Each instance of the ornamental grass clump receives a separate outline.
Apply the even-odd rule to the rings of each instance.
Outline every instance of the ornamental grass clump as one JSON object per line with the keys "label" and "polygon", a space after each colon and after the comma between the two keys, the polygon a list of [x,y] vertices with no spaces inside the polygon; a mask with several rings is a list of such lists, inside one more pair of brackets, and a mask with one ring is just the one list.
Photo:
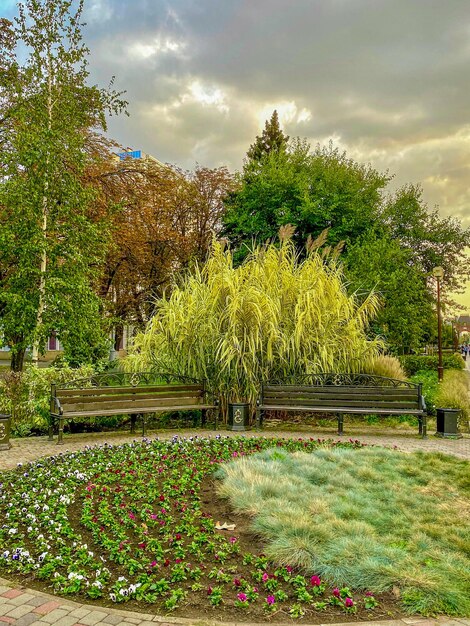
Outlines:
{"label": "ornamental grass clump", "polygon": [[277,378],[294,380],[304,374],[335,371],[345,373],[363,371],[364,365],[377,355],[381,347],[381,341],[367,339],[366,332],[369,321],[378,310],[379,300],[374,292],[359,302],[354,295],[348,295],[340,265],[335,258],[325,259],[312,246],[303,260],[299,257],[291,240],[286,237],[281,244],[255,248],[241,266],[234,267],[232,253],[215,240],[208,261],[175,286],[170,296],[157,303],[155,314],[144,333],[137,336],[132,352],[125,365],[128,370],[140,371],[150,369],[175,372],[196,378],[204,378],[222,395],[222,406],[231,401],[255,401],[262,381]]}
{"label": "ornamental grass clump", "polygon": [[442,613],[470,616],[470,513],[468,505],[470,487],[468,462],[437,454],[421,453],[407,454],[376,448],[353,451],[345,449],[319,449],[310,454],[272,449],[250,457],[238,459],[220,467],[219,476],[223,478],[218,488],[219,495],[229,498],[236,511],[252,516],[252,530],[267,541],[265,554],[280,565],[289,563],[339,588],[346,586],[378,593],[398,588],[407,611],[427,614]]}

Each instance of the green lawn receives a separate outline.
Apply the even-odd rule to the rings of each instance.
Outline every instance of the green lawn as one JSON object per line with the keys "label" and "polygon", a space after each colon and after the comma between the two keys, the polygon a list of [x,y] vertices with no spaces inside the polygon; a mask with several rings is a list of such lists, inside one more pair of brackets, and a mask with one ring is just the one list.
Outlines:
{"label": "green lawn", "polygon": [[376,447],[359,449],[320,449],[309,454],[301,452],[292,454],[282,450],[272,449],[248,458],[238,459],[219,469],[220,495],[228,497],[236,510],[253,516],[253,530],[267,541],[266,554],[280,564],[301,566],[308,573],[318,574],[331,583],[379,592],[398,587],[404,606],[411,612],[427,614],[440,613],[470,616],[470,467],[467,462],[436,453],[405,454]]}

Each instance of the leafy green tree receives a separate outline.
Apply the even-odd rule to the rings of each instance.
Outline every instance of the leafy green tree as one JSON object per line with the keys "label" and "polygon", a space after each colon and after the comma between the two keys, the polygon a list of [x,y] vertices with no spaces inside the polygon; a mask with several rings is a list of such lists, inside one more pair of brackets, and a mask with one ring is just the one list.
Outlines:
{"label": "leafy green tree", "polygon": [[268,239],[274,239],[280,226],[291,223],[296,229],[295,238],[299,251],[303,249],[309,235],[316,237],[325,229],[329,229],[328,242],[334,245],[343,240],[347,243],[355,240],[374,225],[378,217],[381,205],[382,192],[389,180],[388,176],[379,173],[369,166],[360,165],[332,146],[323,147],[317,146],[312,153],[308,142],[296,139],[290,143],[287,150],[274,151],[262,157],[257,171],[243,172],[239,189],[228,197],[224,219],[225,233],[236,249],[248,251],[253,240],[263,242]]}
{"label": "leafy green tree", "polygon": [[410,261],[429,277],[434,267],[441,265],[444,269],[444,284],[446,292],[457,291],[463,287],[470,276],[470,260],[465,253],[470,237],[470,228],[462,228],[460,221],[452,217],[441,217],[436,209],[430,211],[422,197],[422,188],[418,185],[408,184],[387,198],[380,214],[379,224],[383,232],[399,242],[401,248],[407,250],[410,254]]}
{"label": "leafy green tree", "polygon": [[399,353],[403,354],[417,349],[432,338],[436,330],[436,317],[432,294],[426,284],[426,274],[412,263],[412,252],[401,247],[399,242],[389,236],[381,236],[371,231],[350,247],[345,260],[346,266],[346,275],[350,282],[350,289],[355,291],[358,297],[374,288],[382,299],[382,306],[371,326],[372,332],[383,337],[389,346]]}
{"label": "leafy green tree", "polygon": [[[105,129],[105,112],[119,112],[126,105],[113,89],[101,89],[87,84],[88,73],[87,64],[88,51],[81,38],[83,0],[27,0],[20,4],[16,26],[4,23],[2,29],[11,45],[3,50],[1,64],[11,68],[0,83],[0,119],[4,120],[2,131],[5,140],[0,147],[1,182],[0,187],[0,323],[5,342],[12,348],[12,369],[21,369],[26,348],[32,345],[34,362],[51,331],[55,330],[67,345],[67,329],[84,326],[100,328],[99,306],[92,287],[106,248],[106,220],[92,219],[91,208],[95,194],[91,185],[84,183],[84,173],[91,157],[85,146],[90,135]],[[19,63],[25,49],[27,53],[26,62]]]}

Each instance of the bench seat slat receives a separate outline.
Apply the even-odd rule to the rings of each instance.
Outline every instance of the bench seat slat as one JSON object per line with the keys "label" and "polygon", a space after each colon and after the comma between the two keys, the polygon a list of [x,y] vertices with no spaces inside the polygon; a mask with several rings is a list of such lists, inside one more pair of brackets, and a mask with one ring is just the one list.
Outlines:
{"label": "bench seat slat", "polygon": [[[94,409],[90,410],[64,412],[61,418],[68,419],[78,417],[94,417],[112,415],[129,414],[129,415],[133,414],[174,411],[195,409],[194,410],[210,409],[217,408],[213,405],[207,404],[198,404],[194,405],[188,405],[174,406],[170,408],[166,407],[155,407],[157,406],[140,407],[136,410],[128,406],[119,408],[98,410]],[[61,417],[56,414],[52,413],[53,417]]]}
{"label": "bench seat slat", "polygon": [[144,393],[112,394],[100,395],[83,395],[85,394],[63,397],[59,392],[57,395],[62,406],[87,402],[94,402],[125,401],[130,402],[151,399],[166,400],[170,401],[181,398],[200,398],[204,396],[202,390],[188,390],[186,391],[181,391],[167,392],[159,394],[146,392]]}
{"label": "bench seat slat", "polygon": [[318,406],[303,406],[297,405],[293,406],[285,405],[279,405],[263,404],[258,407],[262,410],[295,411],[325,413],[377,414],[398,415],[410,414],[413,415],[422,415],[423,411],[420,409],[397,409],[367,408],[346,407]]}
{"label": "bench seat slat", "polygon": [[62,406],[64,412],[79,411],[99,411],[104,410],[119,409],[123,407],[131,410],[135,410],[141,407],[154,407],[157,409],[164,407],[172,408],[175,406],[197,406],[205,403],[203,397],[195,398],[183,398],[179,398],[145,399],[140,399],[132,401],[110,400],[106,402],[96,402],[90,401],[86,402],[82,401]]}
{"label": "bench seat slat", "polygon": [[58,397],[75,396],[102,395],[114,394],[145,393],[166,393],[171,391],[192,390],[202,390],[202,386],[197,384],[176,384],[170,385],[143,385],[134,387],[128,386],[114,387],[110,386],[104,387],[97,387],[75,388],[65,389],[57,388],[56,393]]}
{"label": "bench seat slat", "polygon": [[301,405],[305,406],[328,407],[343,407],[368,408],[372,407],[383,408],[411,409],[415,408],[419,408],[417,397],[414,402],[408,400],[403,402],[383,401],[377,401],[346,399],[339,399],[323,400],[302,398],[298,400],[285,398],[281,399],[270,399],[264,398],[264,405],[270,404],[287,407],[293,406],[293,407]]}
{"label": "bench seat slat", "polygon": [[418,388],[398,387],[391,386],[389,387],[380,387],[357,385],[359,386],[335,385],[318,386],[314,385],[307,386],[287,385],[263,385],[263,394],[264,396],[271,392],[276,393],[280,393],[285,392],[290,395],[296,393],[321,393],[325,394],[344,393],[348,393],[360,395],[370,393],[388,395],[401,394],[399,395],[416,396],[418,393]]}
{"label": "bench seat slat", "polygon": [[377,401],[384,402],[416,402],[418,397],[416,391],[413,395],[393,394],[382,395],[377,393],[357,394],[352,394],[348,392],[338,392],[334,394],[330,393],[326,394],[319,392],[305,393],[307,392],[289,394],[286,392],[279,393],[269,392],[263,395],[265,400],[282,402],[283,401],[301,402],[305,399],[315,401],[315,400],[329,402],[339,400],[345,400],[371,402]]}

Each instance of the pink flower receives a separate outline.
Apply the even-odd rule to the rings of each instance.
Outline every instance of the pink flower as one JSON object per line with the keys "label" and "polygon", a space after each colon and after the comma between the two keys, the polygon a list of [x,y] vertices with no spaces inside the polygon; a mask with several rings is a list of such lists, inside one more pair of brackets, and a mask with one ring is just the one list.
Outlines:
{"label": "pink flower", "polygon": [[232,536],[232,537],[229,538],[229,542],[232,544],[236,543],[237,539],[237,538]]}
{"label": "pink flower", "polygon": [[354,606],[354,602],[352,598],[346,597],[345,600],[345,606],[349,608]]}
{"label": "pink flower", "polygon": [[155,514],[153,514],[149,517],[151,517],[151,519],[156,520],[158,516]]}
{"label": "pink flower", "polygon": [[154,567],[158,564],[157,563],[156,561],[152,561],[150,565],[150,567]]}
{"label": "pink flower", "polygon": [[135,515],[133,513],[129,513],[129,518],[134,520],[135,519],[136,519]]}
{"label": "pink flower", "polygon": [[241,583],[241,580],[237,578],[234,578],[233,581],[234,586],[236,587],[240,587]]}
{"label": "pink flower", "polygon": [[265,571],[262,576],[262,580],[263,582],[267,582],[269,580],[269,576]]}
{"label": "pink flower", "polygon": [[334,596],[338,598],[340,597],[340,592],[338,588],[337,587],[333,589],[332,594]]}
{"label": "pink flower", "polygon": [[310,582],[312,586],[320,586],[321,584],[321,578],[315,575],[311,577]]}
{"label": "pink flower", "polygon": [[247,600],[247,596],[246,594],[241,592],[237,595],[237,599],[241,602],[246,602]]}
{"label": "pink flower", "polygon": [[275,602],[275,597],[272,595],[268,595],[266,599],[266,603],[269,605],[273,605]]}

